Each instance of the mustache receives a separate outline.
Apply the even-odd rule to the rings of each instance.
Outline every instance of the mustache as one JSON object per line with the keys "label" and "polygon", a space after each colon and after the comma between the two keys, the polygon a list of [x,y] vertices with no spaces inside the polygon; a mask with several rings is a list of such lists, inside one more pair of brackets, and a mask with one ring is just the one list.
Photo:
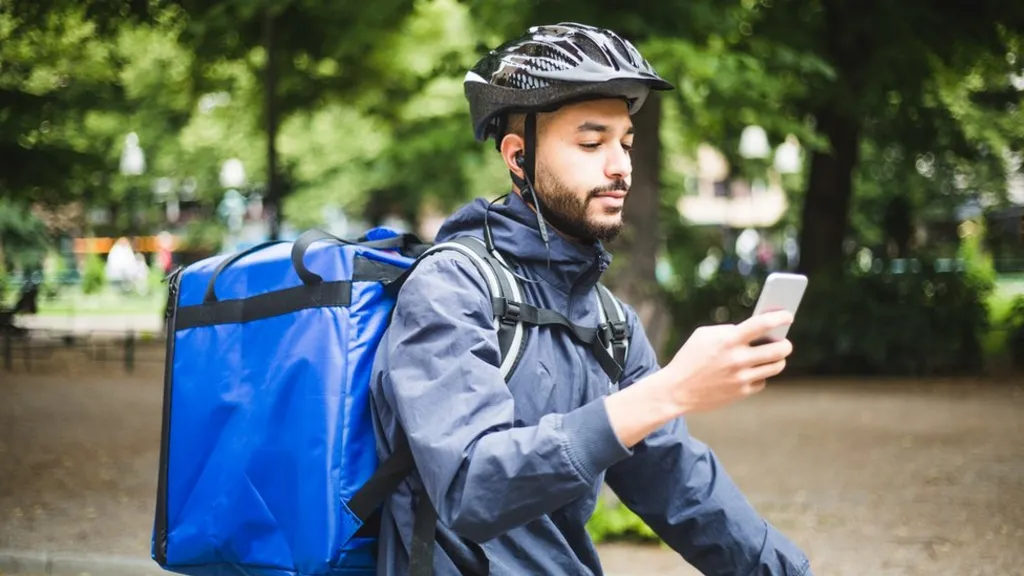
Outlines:
{"label": "mustache", "polygon": [[630,187],[625,180],[620,179],[603,186],[592,189],[588,194],[588,198],[594,198],[606,192],[619,191],[629,192]]}

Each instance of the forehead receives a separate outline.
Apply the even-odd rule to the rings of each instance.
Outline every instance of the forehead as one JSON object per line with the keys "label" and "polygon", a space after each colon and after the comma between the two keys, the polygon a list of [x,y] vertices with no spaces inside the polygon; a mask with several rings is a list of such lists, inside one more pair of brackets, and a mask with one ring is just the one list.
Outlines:
{"label": "forehead", "polygon": [[581,127],[592,126],[603,126],[610,132],[624,134],[632,128],[632,122],[628,112],[628,105],[622,99],[602,99],[581,102],[567,105],[552,113],[546,124],[545,129],[563,136],[580,131]]}

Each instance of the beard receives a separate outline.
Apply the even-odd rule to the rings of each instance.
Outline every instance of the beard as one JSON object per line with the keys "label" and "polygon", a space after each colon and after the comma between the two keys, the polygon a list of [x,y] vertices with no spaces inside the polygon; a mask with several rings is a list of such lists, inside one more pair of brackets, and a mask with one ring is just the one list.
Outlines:
{"label": "beard", "polygon": [[[549,224],[559,231],[571,237],[586,241],[597,241],[607,242],[616,238],[622,230],[624,221],[620,218],[616,223],[604,223],[592,220],[588,215],[590,203],[602,193],[619,190],[628,192],[630,186],[623,180],[617,180],[607,185],[592,189],[581,199],[562,181],[539,164],[538,168],[537,181],[542,187],[538,194],[543,205],[542,214]],[[604,214],[621,213],[621,209],[612,209]]]}

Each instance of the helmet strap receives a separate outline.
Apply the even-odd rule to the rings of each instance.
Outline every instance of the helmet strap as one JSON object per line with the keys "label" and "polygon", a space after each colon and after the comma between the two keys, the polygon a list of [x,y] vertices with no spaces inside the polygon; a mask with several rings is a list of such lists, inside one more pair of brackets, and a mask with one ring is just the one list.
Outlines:
{"label": "helmet strap", "polygon": [[536,113],[530,112],[525,115],[524,136],[524,162],[522,166],[524,177],[520,177],[513,172],[509,171],[513,181],[521,192],[525,201],[533,206],[535,213],[540,234],[545,246],[549,248],[549,236],[546,223],[542,213],[542,204],[533,184],[535,177],[536,158],[537,122]]}

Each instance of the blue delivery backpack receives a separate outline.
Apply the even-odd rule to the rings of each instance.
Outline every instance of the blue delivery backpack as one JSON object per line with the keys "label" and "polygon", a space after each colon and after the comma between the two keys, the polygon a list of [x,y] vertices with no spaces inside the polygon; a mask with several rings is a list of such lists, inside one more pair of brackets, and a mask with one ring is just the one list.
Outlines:
{"label": "blue delivery backpack", "polygon": [[[420,257],[437,250],[457,250],[470,257],[490,287],[506,382],[526,345],[525,325],[557,324],[570,329],[576,338],[589,343],[613,382],[620,376],[629,336],[621,306],[602,285],[598,290],[604,322],[596,328],[577,327],[555,312],[523,303],[522,287],[500,254],[473,237],[430,246],[412,236],[377,227],[357,241],[343,240],[314,229],[295,240],[264,243],[238,253],[207,258],[177,271],[169,277],[162,439],[151,556],[164,570],[195,576],[373,576],[376,572],[380,505],[414,469],[413,457],[402,437],[387,461],[378,462],[371,411],[369,382],[376,349],[389,322],[399,286]],[[410,572],[416,576],[431,574],[436,514],[425,495],[418,494]],[[468,572],[486,573],[486,568],[475,567]]]}

